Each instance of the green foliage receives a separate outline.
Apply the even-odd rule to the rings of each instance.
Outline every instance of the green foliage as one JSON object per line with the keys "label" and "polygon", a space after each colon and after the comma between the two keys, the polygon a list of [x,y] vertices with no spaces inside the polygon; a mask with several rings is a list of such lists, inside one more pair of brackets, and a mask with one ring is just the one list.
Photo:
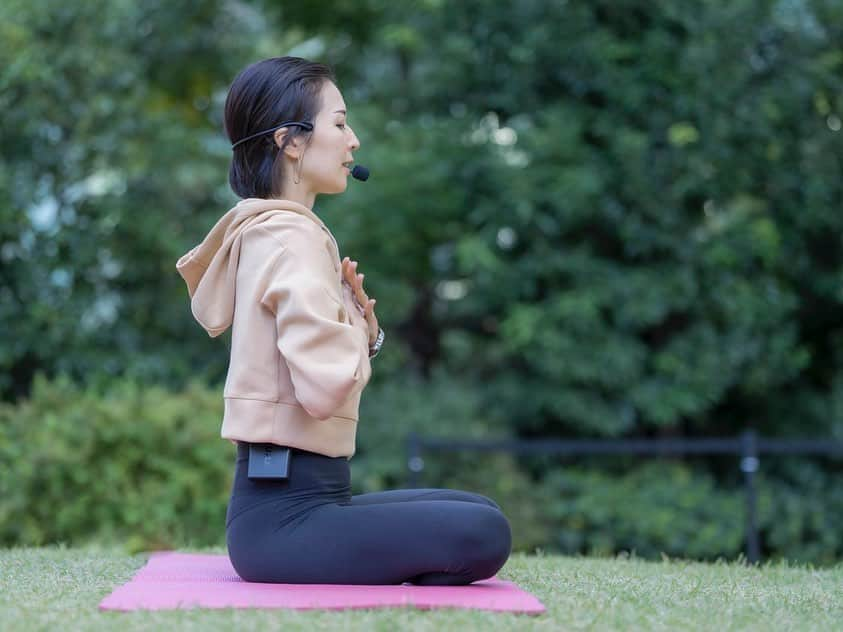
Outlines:
{"label": "green foliage", "polygon": [[[628,468],[622,477],[616,472],[584,466],[552,469],[541,482],[546,517],[552,534],[552,549],[568,554],[579,553],[606,555],[626,551],[645,558],[656,558],[663,554],[673,557],[714,560],[718,558],[735,559],[745,552],[747,506],[744,487],[730,488],[719,485],[705,472],[681,462],[647,462]],[[827,474],[812,464],[800,463],[786,478],[762,475],[757,478],[757,526],[764,559],[784,558],[819,564],[833,564],[843,556],[843,537],[836,526],[843,518],[843,476]],[[774,456],[764,461],[775,463]]]}
{"label": "green foliage", "polygon": [[221,541],[234,464],[233,446],[218,437],[223,403],[219,393],[192,382],[182,393],[172,394],[160,386],[145,387],[132,380],[115,382],[108,391],[79,388],[63,375],[51,383],[39,374],[35,380],[31,398],[16,405],[0,404],[0,545],[35,545],[57,542],[80,544],[88,542],[122,543],[135,550],[216,544]]}
{"label": "green foliage", "polygon": [[[234,446],[218,437],[223,410],[221,391],[192,381],[184,390],[175,393],[160,386],[145,386],[134,379],[116,380],[107,389],[79,388],[63,374],[51,382],[38,374],[31,397],[14,405],[0,403],[0,520],[0,545],[39,545],[48,543],[125,542],[132,550],[217,545],[223,541],[225,513],[234,469]],[[474,403],[461,397],[461,387],[442,378],[436,381],[434,399],[415,383],[401,389],[389,384],[374,394],[358,435],[358,449],[353,461],[353,494],[404,486],[407,482],[405,438],[408,431],[432,430],[455,436],[486,436],[495,431]],[[547,541],[537,522],[538,506],[530,497],[530,485],[511,457],[494,457],[477,469],[478,461],[453,462],[443,469],[432,464],[425,476],[493,497],[512,517],[517,549],[531,549]],[[396,401],[410,399],[418,405],[406,408],[410,414],[395,417]],[[429,427],[428,419],[439,419],[437,427]]]}
{"label": "green foliage", "polygon": [[719,555],[733,560],[743,549],[744,521],[741,493],[718,490],[711,479],[680,464],[650,463],[632,468],[622,479],[597,469],[580,467],[554,471],[544,480],[551,516],[556,526],[555,543],[559,550],[569,553],[587,552],[605,555],[622,549],[644,557],[656,557],[662,553],[672,556],[713,559]]}
{"label": "green foliage", "polygon": [[227,191],[226,169],[230,151],[221,137],[220,90],[252,55],[253,25],[231,5],[213,0],[196,3],[144,3],[98,0],[73,5],[52,0],[0,3],[0,103],[6,113],[0,133],[0,296],[0,392],[6,401],[28,392],[36,370],[51,376],[62,372],[78,381],[96,381],[127,373],[147,382],[183,383],[197,375],[219,380],[226,368],[219,344],[195,335],[191,317],[184,284],[174,268],[177,258],[195,243],[198,232],[210,225],[233,195]]}
{"label": "green foliage", "polygon": [[[832,202],[843,186],[828,168],[843,158],[838,136],[841,114],[840,4],[808,2],[798,12],[773,3],[740,2],[691,8],[667,2],[581,3],[522,2],[507,5],[478,0],[446,6],[434,4],[385,10],[372,28],[403,63],[381,65],[379,74],[351,63],[341,67],[362,102],[352,110],[362,132],[362,149],[379,174],[379,186],[359,189],[327,207],[344,207],[336,220],[348,243],[381,273],[371,277],[375,294],[393,295],[395,276],[414,291],[416,300],[387,301],[387,322],[404,325],[414,356],[426,369],[439,362],[455,374],[473,377],[489,408],[502,412],[521,433],[538,434],[624,435],[645,432],[731,433],[749,423],[778,432],[812,427],[822,436],[840,422],[794,400],[807,389],[828,403],[839,398],[841,344],[833,324],[843,317],[839,287],[841,217]],[[401,22],[400,39],[389,26]]]}
{"label": "green foliage", "polygon": [[784,470],[762,477],[761,488],[764,492],[759,500],[759,515],[764,545],[773,557],[802,560],[828,564],[838,562],[843,556],[843,536],[839,527],[843,520],[843,476],[840,472],[830,473],[816,463],[800,459],[793,459],[777,470]]}
{"label": "green foliage", "polygon": [[[122,543],[131,550],[221,545],[224,535],[224,520],[234,466],[233,446],[219,437],[222,408],[221,391],[193,382],[177,393],[130,379],[115,381],[107,390],[75,386],[65,375],[51,381],[38,374],[31,397],[14,405],[0,405],[0,545]],[[546,473],[537,477],[513,455],[427,451],[419,486],[461,489],[493,497],[510,520],[515,551],[556,550],[566,553],[608,554],[625,549],[642,557],[675,556],[711,559],[721,556],[733,559],[743,550],[744,502],[742,489],[721,488],[704,472],[679,463],[652,463],[633,466],[620,477],[618,469],[561,468],[546,461],[536,469]],[[420,382],[376,384],[362,411],[356,453],[352,460],[352,494],[408,486],[406,439],[409,432],[456,438],[506,438],[505,425],[479,407],[479,399],[465,399],[466,385],[437,373],[426,388]],[[760,477],[759,526],[765,555],[828,564],[843,554],[843,538],[835,527],[843,518],[843,481],[810,464],[789,461],[776,477]]]}
{"label": "green foliage", "polygon": [[[840,342],[840,214],[832,211],[842,185],[831,166],[842,157],[838,135],[841,108],[840,5],[816,0],[798,11],[773,3],[742,2],[690,9],[670,3],[556,3],[533,0],[504,6],[485,0],[456,3],[309,3],[305,8],[256,4],[250,14],[212,0],[192,5],[98,2],[72,6],[43,1],[3,4],[0,53],[6,110],[0,183],[2,252],[0,388],[7,400],[27,392],[35,370],[96,382],[121,373],[177,386],[192,378],[223,381],[225,348],[195,327],[174,263],[234,200],[225,180],[229,152],[221,130],[221,103],[233,74],[256,57],[285,52],[309,55],[335,65],[363,146],[357,154],[374,169],[372,182],[318,202],[347,252],[361,260],[399,362],[389,370],[393,380],[441,367],[470,378],[489,406],[502,411],[519,432],[620,435],[667,428],[710,434],[754,422],[780,431],[779,411],[788,409],[817,429],[830,427],[799,394],[809,391],[830,402],[841,379]],[[364,49],[379,65],[356,63]]]}

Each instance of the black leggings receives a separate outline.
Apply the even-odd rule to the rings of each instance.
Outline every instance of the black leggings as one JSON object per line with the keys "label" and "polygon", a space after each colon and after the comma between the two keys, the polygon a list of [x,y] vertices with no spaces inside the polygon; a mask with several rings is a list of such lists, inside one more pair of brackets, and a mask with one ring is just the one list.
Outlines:
{"label": "black leggings", "polygon": [[288,480],[250,480],[247,475],[248,444],[240,442],[237,448],[236,470],[226,520],[226,541],[231,564],[244,581],[283,583],[464,585],[493,576],[505,563],[511,551],[511,532],[509,522],[495,502],[479,494],[445,489],[410,489],[351,495],[349,460],[292,448]]}

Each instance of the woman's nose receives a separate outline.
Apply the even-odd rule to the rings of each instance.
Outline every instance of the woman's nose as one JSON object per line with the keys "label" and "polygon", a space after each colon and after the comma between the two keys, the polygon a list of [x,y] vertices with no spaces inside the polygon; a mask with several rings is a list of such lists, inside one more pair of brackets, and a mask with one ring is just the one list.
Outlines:
{"label": "woman's nose", "polygon": [[352,138],[352,141],[350,145],[351,150],[353,151],[357,150],[360,146],[360,142],[354,131],[350,129]]}

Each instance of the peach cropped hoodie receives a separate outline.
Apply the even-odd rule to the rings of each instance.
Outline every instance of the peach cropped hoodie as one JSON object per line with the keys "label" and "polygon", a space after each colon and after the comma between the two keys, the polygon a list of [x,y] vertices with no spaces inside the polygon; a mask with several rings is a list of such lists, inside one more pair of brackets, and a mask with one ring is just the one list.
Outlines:
{"label": "peach cropped hoodie", "polygon": [[267,442],[303,449],[333,457],[354,455],[360,396],[371,376],[367,324],[342,275],[338,246],[331,232],[312,210],[294,201],[247,197],[222,216],[203,241],[179,258],[176,268],[187,284],[193,316],[212,338],[232,327],[230,361],[223,394],[224,408],[221,436],[232,441]]}

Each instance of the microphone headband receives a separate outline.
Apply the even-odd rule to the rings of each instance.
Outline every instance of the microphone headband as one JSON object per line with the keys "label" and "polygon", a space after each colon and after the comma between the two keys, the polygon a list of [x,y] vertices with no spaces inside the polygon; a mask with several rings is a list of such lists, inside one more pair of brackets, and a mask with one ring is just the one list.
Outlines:
{"label": "microphone headband", "polygon": [[232,150],[238,145],[246,141],[270,132],[273,132],[283,127],[294,126],[300,127],[308,131],[312,131],[313,127],[311,123],[306,122],[288,121],[280,124],[274,127],[251,135],[241,139],[234,143],[231,147]]}

